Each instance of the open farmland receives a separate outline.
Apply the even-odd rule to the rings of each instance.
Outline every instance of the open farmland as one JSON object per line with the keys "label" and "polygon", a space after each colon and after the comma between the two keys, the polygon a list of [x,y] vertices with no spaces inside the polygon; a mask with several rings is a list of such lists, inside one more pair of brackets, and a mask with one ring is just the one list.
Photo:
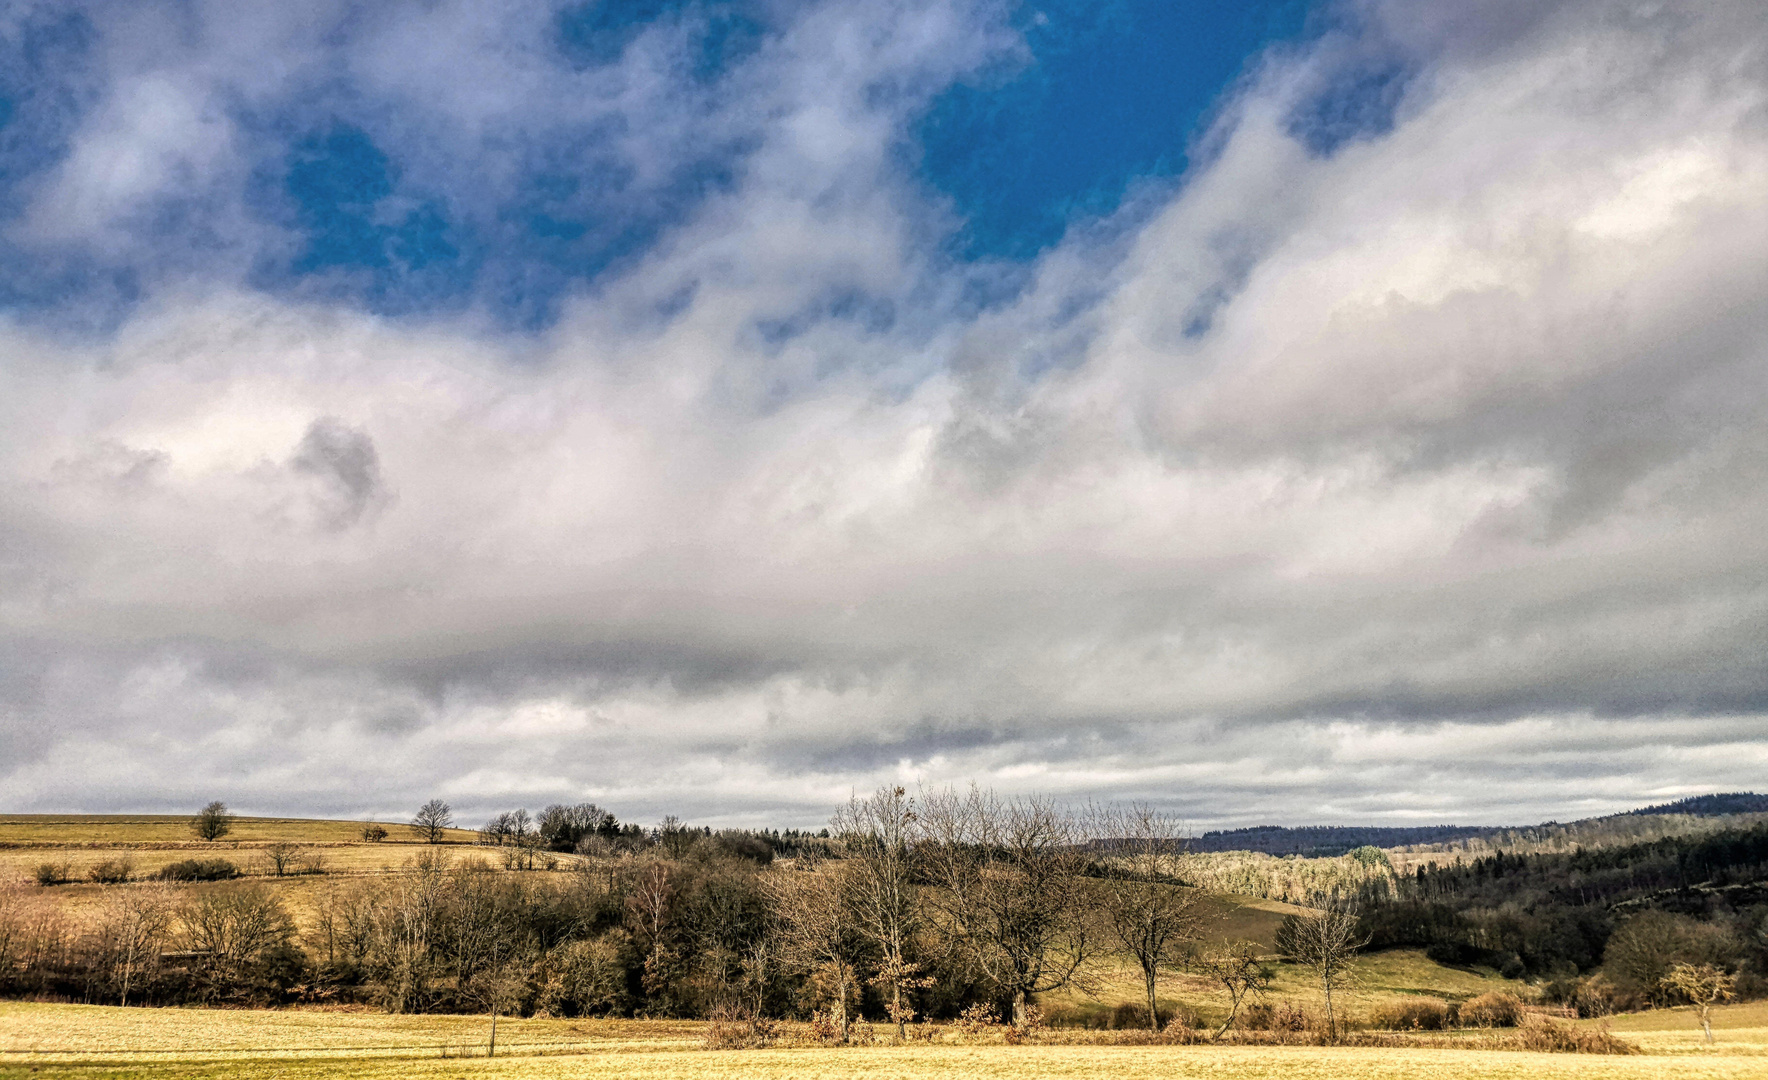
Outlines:
{"label": "open farmland", "polygon": [[[235,817],[231,821],[231,829],[222,841],[206,842],[195,838],[190,827],[192,815],[85,815],[19,814],[0,816],[0,849],[67,846],[91,848],[157,848],[162,847],[207,849],[286,842],[309,844],[359,844],[364,821],[287,818]],[[379,822],[389,831],[389,842],[410,841],[410,832],[404,822]],[[451,842],[471,842],[476,835],[472,830],[451,828],[443,834]]]}
{"label": "open farmland", "polygon": [[[485,1017],[397,1017],[339,1012],[152,1010],[9,1003],[0,1005],[0,1076],[76,1077],[269,1076],[406,1077],[630,1077],[663,1080],[769,1080],[776,1077],[849,1077],[903,1078],[963,1076],[1113,1078],[1136,1080],[1172,1077],[1255,1078],[1526,1078],[1532,1080],[1663,1077],[1672,1080],[1745,1080],[1768,1076],[1768,1033],[1758,1009],[1721,1010],[1718,1044],[1708,1048],[1687,1040],[1685,1031],[1644,1028],[1633,1032],[1644,1053],[1619,1057],[1429,1048],[1198,1046],[1126,1046],[1103,1043],[1007,1046],[994,1039],[964,1041],[949,1029],[926,1029],[910,1044],[713,1051],[701,1049],[702,1024],[678,1021],[520,1020],[500,1023],[498,1058],[459,1056],[484,1052]],[[1627,1025],[1686,1019],[1667,1012],[1625,1020]]]}

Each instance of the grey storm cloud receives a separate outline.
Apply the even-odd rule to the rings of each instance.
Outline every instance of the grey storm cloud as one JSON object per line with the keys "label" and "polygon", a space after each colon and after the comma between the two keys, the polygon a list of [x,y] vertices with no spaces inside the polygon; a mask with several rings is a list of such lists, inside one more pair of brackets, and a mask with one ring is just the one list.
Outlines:
{"label": "grey storm cloud", "polygon": [[[1196,171],[1042,256],[1017,300],[979,313],[961,303],[926,238],[950,226],[896,152],[914,105],[868,91],[884,78],[947,80],[1012,44],[953,4],[808,7],[722,106],[755,142],[734,184],[541,334],[508,336],[466,320],[395,319],[253,293],[237,280],[169,283],[113,333],[78,340],[7,325],[0,339],[0,789],[12,809],[185,807],[218,796],[243,809],[390,814],[437,794],[469,812],[587,797],[628,815],[809,825],[855,788],[917,778],[1166,803],[1200,824],[1335,820],[1520,822],[1756,784],[1768,760],[1768,198],[1768,28],[1752,2],[1398,5],[1354,4],[1359,28],[1264,57],[1224,104]],[[91,147],[131,132],[221,186],[246,166],[203,138],[205,75],[238,68],[223,50],[160,98],[95,108]],[[1297,137],[1295,117],[1373,48],[1406,70],[1391,129],[1324,148]],[[483,123],[492,105],[390,47],[353,58],[392,90]],[[170,181],[149,170],[107,186],[73,154],[64,190],[104,194],[103,216],[43,202],[38,228],[115,220]],[[779,341],[754,328],[822,303],[835,280],[893,305],[889,323],[810,319]],[[657,112],[660,160],[699,122],[695,105],[673,126],[637,54],[620,77]],[[532,78],[517,50],[478,49],[466,11],[449,7],[474,70]]]}

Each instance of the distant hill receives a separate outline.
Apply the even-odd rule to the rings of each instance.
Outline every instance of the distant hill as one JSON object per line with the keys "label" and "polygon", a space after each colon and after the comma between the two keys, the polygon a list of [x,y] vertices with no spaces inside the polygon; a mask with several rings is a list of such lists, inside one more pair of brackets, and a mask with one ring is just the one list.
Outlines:
{"label": "distant hill", "polygon": [[1531,826],[1469,826],[1447,825],[1408,827],[1358,826],[1254,827],[1207,832],[1191,841],[1191,850],[1199,852],[1257,851],[1275,856],[1329,857],[1342,855],[1363,846],[1422,851],[1491,846],[1502,849],[1569,848],[1583,843],[1601,847],[1614,842],[1635,842],[1655,838],[1658,834],[1709,829],[1717,825],[1694,826],[1692,822],[1665,821],[1662,825],[1624,824],[1631,818],[1729,818],[1739,815],[1768,814],[1768,796],[1746,792],[1704,795],[1564,824],[1551,821]]}
{"label": "distant hill", "polygon": [[1483,837],[1498,830],[1492,827],[1442,825],[1417,827],[1342,826],[1314,826],[1294,828],[1263,826],[1207,832],[1191,841],[1191,849],[1200,852],[1255,851],[1279,856],[1292,854],[1309,857],[1338,856],[1364,846],[1387,848],[1408,845],[1443,843]]}
{"label": "distant hill", "polygon": [[1709,794],[1693,797],[1669,803],[1659,804],[1629,811],[1620,816],[1670,815],[1683,815],[1704,817],[1735,814],[1768,813],[1768,796],[1745,792],[1741,793]]}

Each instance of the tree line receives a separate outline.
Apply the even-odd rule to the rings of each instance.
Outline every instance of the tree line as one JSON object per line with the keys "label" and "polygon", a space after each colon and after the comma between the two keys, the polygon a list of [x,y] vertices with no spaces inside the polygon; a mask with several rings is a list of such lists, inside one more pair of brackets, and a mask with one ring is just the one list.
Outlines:
{"label": "tree line", "polygon": [[[980,789],[910,793],[890,787],[842,807],[822,833],[712,832],[672,820],[638,831],[591,805],[498,815],[479,832],[482,847],[424,846],[402,871],[366,878],[324,877],[299,931],[280,891],[259,879],[193,890],[158,881],[116,890],[81,924],[50,905],[22,905],[16,885],[0,906],[0,975],[11,992],[115,1003],[369,1001],[393,1012],[484,1009],[562,1015],[819,1017],[837,1040],[862,1016],[903,1029],[915,1019],[990,1016],[1023,1026],[1036,1021],[1038,996],[1069,986],[1092,986],[1104,955],[1129,959],[1143,986],[1148,1026],[1163,1023],[1158,986],[1179,964],[1220,974],[1237,1007],[1264,976],[1260,950],[1244,942],[1217,955],[1198,951],[1207,925],[1200,892],[1184,882],[1184,837],[1177,823],[1146,807],[1072,813],[1046,799],[1001,797]],[[565,853],[573,855],[552,874],[507,873],[485,855],[535,848]]]}
{"label": "tree line", "polygon": [[362,1001],[393,1011],[517,1011],[563,1016],[814,1017],[840,1040],[859,1016],[904,1029],[914,1019],[995,1017],[1023,1027],[1036,1021],[1039,996],[1070,987],[1095,990],[1106,971],[1136,973],[1145,1025],[1161,1026],[1160,984],[1178,967],[1209,979],[1222,992],[1228,1026],[1270,981],[1269,957],[1256,943],[1207,940],[1205,891],[1239,883],[1273,891],[1304,890],[1314,913],[1289,917],[1277,938],[1281,955],[1308,968],[1323,993],[1329,1031],[1341,1021],[1335,998],[1358,949],[1420,945],[1445,964],[1487,964],[1542,979],[1585,1012],[1672,998],[1687,971],[1713,972],[1750,994],[1768,962],[1768,828],[1565,855],[1501,856],[1396,874],[1377,848],[1322,861],[1191,854],[1179,825],[1148,807],[1068,809],[1042,798],[1005,798],[979,788],[919,792],[890,787],[847,803],[819,833],[696,829],[673,818],[643,829],[588,803],[498,814],[476,832],[476,846],[440,843],[454,824],[447,804],[435,799],[412,818],[413,835],[431,840],[399,871],[357,879],[322,874],[299,923],[268,877],[286,872],[280,860],[243,882],[226,859],[189,859],[127,888],[105,890],[98,907],[76,918],[19,884],[0,890],[0,992],[124,1004]]}

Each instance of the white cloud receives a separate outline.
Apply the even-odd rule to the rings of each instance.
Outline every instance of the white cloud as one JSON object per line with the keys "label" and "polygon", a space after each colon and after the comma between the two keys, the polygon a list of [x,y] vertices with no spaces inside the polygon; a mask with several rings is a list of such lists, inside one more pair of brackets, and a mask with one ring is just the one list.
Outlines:
{"label": "white cloud", "polygon": [[[1494,5],[1485,38],[1367,12],[1425,67],[1393,132],[1314,157],[1286,129],[1295,98],[1329,74],[1332,48],[1274,58],[1229,112],[1219,154],[1141,226],[1120,259],[1073,237],[1013,306],[955,317],[924,239],[939,221],[893,153],[912,104],[867,92],[882,80],[933,86],[1012,42],[948,4],[816,10],[774,41],[715,121],[747,124],[759,140],[733,185],[538,339],[505,337],[468,321],[391,320],[209,284],[164,290],[111,338],[79,344],[7,329],[0,389],[0,618],[0,741],[15,763],[4,782],[16,808],[180,804],[220,794],[237,806],[382,813],[438,791],[468,806],[592,797],[620,811],[811,822],[851,787],[893,778],[991,778],[1008,787],[1169,799],[1199,819],[1519,820],[1751,782],[1762,766],[1768,583],[1762,558],[1768,163],[1761,28],[1724,3],[1665,22],[1593,2],[1508,22]],[[353,58],[396,97],[448,86],[434,107],[470,128],[536,114],[540,64],[505,39],[477,34],[473,6],[439,8],[435,50],[418,56],[405,23],[377,24]],[[105,128],[134,108],[176,117],[145,98],[97,110],[77,144],[132,169],[71,163],[66,218],[118,219],[203,142],[175,123],[150,144]],[[613,72],[580,76],[593,101],[666,113],[657,154],[702,129],[671,109],[658,39]],[[892,302],[889,325],[804,316],[802,334],[771,342],[756,326],[816,310],[837,287]],[[376,466],[373,512],[346,480],[299,467],[316,441]],[[1088,292],[1104,298],[1071,320],[1052,315]]]}

